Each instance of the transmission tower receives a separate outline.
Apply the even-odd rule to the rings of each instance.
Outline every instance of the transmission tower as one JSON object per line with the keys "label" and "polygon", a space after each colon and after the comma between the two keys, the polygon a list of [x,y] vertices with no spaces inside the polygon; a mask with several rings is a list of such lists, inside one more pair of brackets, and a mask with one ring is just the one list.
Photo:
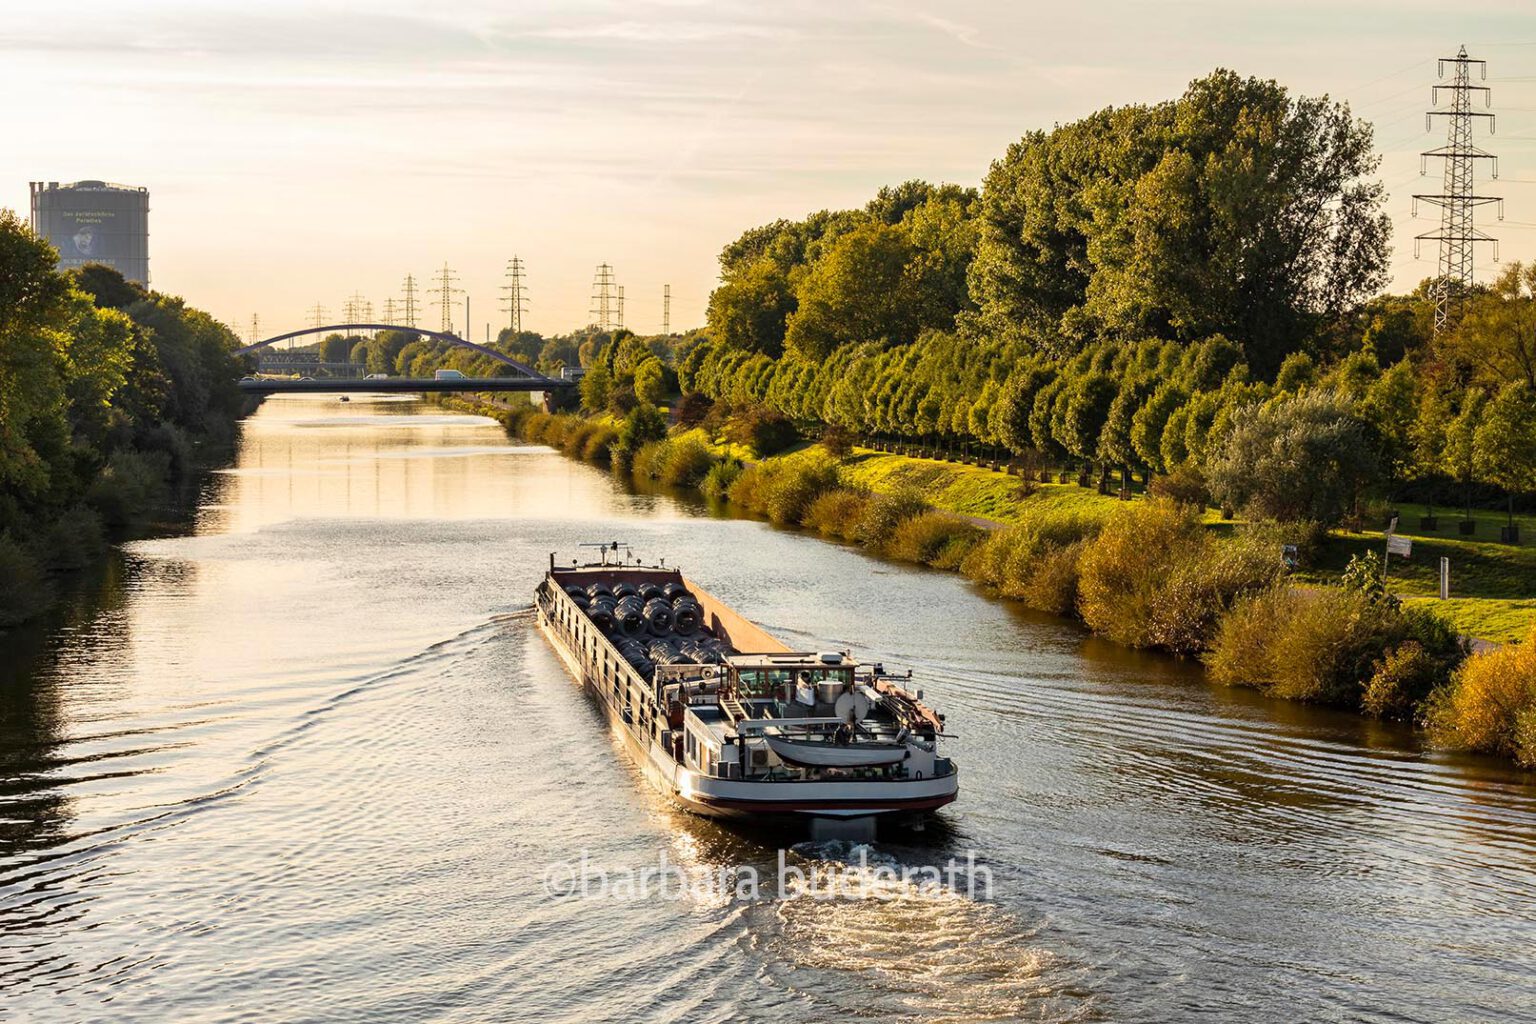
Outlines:
{"label": "transmission tower", "polygon": [[367,322],[371,317],[371,304],[360,293],[355,291],[344,303],[344,316],[346,324]]}
{"label": "transmission tower", "polygon": [[663,298],[663,319],[662,332],[664,336],[671,336],[670,321],[670,303],[671,297],[670,288],[670,284],[665,284]]}
{"label": "transmission tower", "polygon": [[417,327],[418,306],[416,282],[413,275],[408,274],[404,280],[403,289],[403,301],[401,309],[401,316],[403,323],[406,327],[413,328]]}
{"label": "transmission tower", "polygon": [[382,322],[392,324],[396,322],[395,318],[397,314],[397,303],[395,299],[391,298],[386,298],[383,303],[382,312]]}
{"label": "transmission tower", "polygon": [[525,267],[520,257],[515,256],[507,263],[506,274],[508,283],[500,289],[507,294],[501,309],[509,314],[509,330],[514,337],[523,330],[523,317],[527,314],[526,290],[523,282]]}
{"label": "transmission tower", "polygon": [[437,285],[427,291],[437,297],[432,303],[440,308],[440,330],[444,333],[451,333],[454,304],[453,296],[464,291],[454,286],[458,279],[446,262],[441,269],[433,275]]}
{"label": "transmission tower", "polygon": [[[1436,241],[1439,245],[1438,275],[1434,283],[1435,311],[1434,330],[1437,335],[1458,322],[1474,279],[1474,249],[1479,242],[1492,243],[1495,262],[1498,258],[1497,240],[1474,226],[1474,208],[1498,203],[1498,218],[1503,219],[1502,198],[1476,194],[1474,179],[1475,160],[1489,159],[1493,178],[1498,178],[1497,157],[1472,144],[1473,118],[1487,118],[1490,134],[1494,131],[1494,114],[1471,110],[1472,93],[1481,92],[1486,107],[1491,105],[1491,89],[1470,84],[1470,66],[1478,65],[1481,79],[1486,79],[1486,61],[1469,58],[1463,45],[1455,57],[1439,59],[1437,74],[1445,80],[1447,64],[1453,69],[1450,82],[1432,86],[1432,103],[1437,108],[1426,112],[1426,131],[1432,127],[1435,115],[1448,117],[1446,145],[1421,153],[1421,174],[1427,173],[1428,158],[1443,160],[1443,185],[1441,194],[1415,194],[1413,208],[1415,216],[1420,201],[1441,208],[1440,229],[1418,235],[1415,239],[1416,258],[1422,241]],[[1450,105],[1439,107],[1441,90],[1450,92]]]}
{"label": "transmission tower", "polygon": [[253,344],[260,339],[260,315],[253,313],[251,318],[249,343]]}
{"label": "transmission tower", "polygon": [[621,330],[624,328],[624,287],[620,284],[616,289],[617,294],[616,311],[616,329]]}
{"label": "transmission tower", "polygon": [[309,325],[313,328],[317,329],[324,326],[329,316],[328,309],[318,302],[309,310]]}
{"label": "transmission tower", "polygon": [[597,266],[594,280],[591,312],[594,326],[601,331],[611,331],[614,326],[615,286],[611,264],[602,263]]}

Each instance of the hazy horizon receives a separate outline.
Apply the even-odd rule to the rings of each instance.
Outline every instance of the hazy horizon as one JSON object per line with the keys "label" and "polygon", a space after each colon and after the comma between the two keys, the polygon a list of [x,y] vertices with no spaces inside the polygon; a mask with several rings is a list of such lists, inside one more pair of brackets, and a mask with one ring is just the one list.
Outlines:
{"label": "hazy horizon", "polygon": [[[1476,140],[1500,157],[1501,179],[1481,189],[1506,198],[1506,221],[1480,210],[1478,225],[1500,239],[1503,261],[1536,257],[1536,8],[1507,2],[1452,16],[1426,3],[1293,4],[1235,11],[1220,3],[1104,4],[1065,11],[1037,4],[946,4],[937,11],[902,3],[746,5],[660,0],[614,4],[373,3],[271,1],[260,13],[232,5],[146,0],[131,9],[89,2],[65,8],[27,2],[10,5],[3,71],[14,143],[0,153],[0,203],[26,215],[28,181],[102,179],[149,188],[152,285],[211,311],[244,335],[255,312],[265,336],[302,326],[318,301],[340,320],[342,303],[356,291],[380,307],[410,272],[420,281],[447,261],[472,299],[472,339],[500,326],[501,271],[515,253],[528,265],[529,329],[558,334],[587,322],[594,265],[607,261],[626,290],[626,326],[645,334],[660,330],[662,285],[671,283],[673,330],[701,325],[720,247],[750,226],[819,209],[862,206],[880,186],[915,178],[978,186],[990,162],[1027,131],[1074,119],[1104,106],[1167,99],[1218,66],[1279,81],[1296,93],[1331,95],[1374,124],[1395,232],[1391,288],[1403,291],[1435,271],[1433,247],[1415,261],[1411,237],[1434,227],[1436,210],[1409,217],[1411,193],[1439,191],[1436,165],[1421,179],[1417,153],[1443,143],[1443,122],[1423,128],[1436,62],[1462,45],[1486,61],[1499,132]],[[1496,271],[1487,250],[1479,252],[1479,280]]]}

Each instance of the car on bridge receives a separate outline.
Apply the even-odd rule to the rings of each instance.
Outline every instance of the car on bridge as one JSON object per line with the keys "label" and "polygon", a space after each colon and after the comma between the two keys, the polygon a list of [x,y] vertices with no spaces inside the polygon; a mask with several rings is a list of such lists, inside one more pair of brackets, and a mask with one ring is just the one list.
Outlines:
{"label": "car on bridge", "polygon": [[386,373],[372,373],[367,375],[362,379],[369,380],[376,380],[389,379],[390,375]]}
{"label": "car on bridge", "polygon": [[460,371],[452,369],[439,369],[435,371],[435,379],[440,380],[454,380],[467,379],[465,375]]}

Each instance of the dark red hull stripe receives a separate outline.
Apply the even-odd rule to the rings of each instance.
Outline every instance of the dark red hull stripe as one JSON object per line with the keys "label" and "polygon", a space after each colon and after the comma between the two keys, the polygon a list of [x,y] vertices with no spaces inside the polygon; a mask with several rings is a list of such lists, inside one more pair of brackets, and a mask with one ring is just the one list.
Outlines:
{"label": "dark red hull stripe", "polygon": [[852,801],[779,802],[752,800],[740,800],[706,797],[696,793],[682,799],[713,808],[771,813],[815,813],[819,811],[868,809],[889,811],[900,810],[918,811],[935,809],[954,801],[957,793],[922,799],[883,799]]}

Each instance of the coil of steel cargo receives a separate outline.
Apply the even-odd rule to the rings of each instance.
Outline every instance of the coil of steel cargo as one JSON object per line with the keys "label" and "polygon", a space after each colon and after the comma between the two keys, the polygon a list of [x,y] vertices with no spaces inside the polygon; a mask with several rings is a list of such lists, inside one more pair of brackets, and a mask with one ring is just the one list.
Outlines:
{"label": "coil of steel cargo", "polygon": [[672,607],[663,599],[657,598],[643,605],[643,614],[647,628],[651,634],[659,637],[668,635],[672,631],[673,621]]}
{"label": "coil of steel cargo", "polygon": [[653,599],[663,596],[663,591],[661,587],[652,582],[646,582],[639,585],[637,592],[642,601],[648,602]]}
{"label": "coil of steel cargo", "polygon": [[683,584],[675,582],[670,582],[663,587],[662,594],[668,601],[675,601],[678,597],[690,595],[687,589]]}
{"label": "coil of steel cargo", "polygon": [[702,610],[698,604],[691,596],[684,595],[672,601],[673,624],[676,631],[681,634],[688,635],[694,633],[698,628],[702,620]]}
{"label": "coil of steel cargo", "polygon": [[634,584],[627,581],[620,581],[612,586],[611,591],[616,598],[621,598],[637,594],[637,589]]}
{"label": "coil of steel cargo", "polygon": [[644,632],[646,625],[646,618],[644,614],[644,606],[637,596],[631,595],[618,600],[614,610],[614,616],[619,628],[625,635],[634,636]]}

